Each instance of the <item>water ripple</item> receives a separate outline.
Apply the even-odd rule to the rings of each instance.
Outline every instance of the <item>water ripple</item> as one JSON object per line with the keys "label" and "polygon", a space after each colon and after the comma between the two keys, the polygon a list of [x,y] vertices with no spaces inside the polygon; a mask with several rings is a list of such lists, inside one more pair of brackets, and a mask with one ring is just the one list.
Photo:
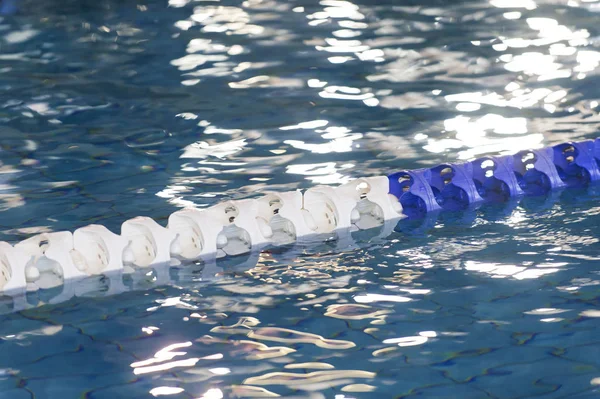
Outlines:
{"label": "water ripple", "polygon": [[[97,222],[117,231],[122,220],[144,214],[163,221],[178,207],[206,207],[221,200],[253,196],[268,189],[287,190],[346,182],[353,178],[547,145],[597,136],[599,100],[596,90],[600,57],[596,1],[515,0],[419,2],[344,0],[146,1],[6,0],[0,2],[0,89],[0,239],[16,241],[34,233],[74,228]],[[572,397],[598,394],[600,368],[598,346],[598,189],[557,192],[548,196],[400,224],[387,240],[339,252],[329,245],[264,251],[253,265],[220,264],[213,270],[202,264],[173,270],[179,285],[156,287],[153,274],[128,283],[140,291],[105,297],[108,281],[88,281],[97,289],[59,305],[48,305],[58,292],[29,293],[25,301],[34,308],[13,314],[13,298],[0,297],[0,391],[8,397],[190,397],[208,399],[239,397],[379,398],[384,397]]]}

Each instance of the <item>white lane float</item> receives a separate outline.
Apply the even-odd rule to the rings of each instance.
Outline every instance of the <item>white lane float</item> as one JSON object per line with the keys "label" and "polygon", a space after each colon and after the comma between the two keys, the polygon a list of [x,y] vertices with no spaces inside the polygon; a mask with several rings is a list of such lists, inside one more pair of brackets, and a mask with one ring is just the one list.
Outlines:
{"label": "white lane float", "polygon": [[[259,253],[264,247],[290,245],[309,239],[338,240],[341,247],[347,247],[352,245],[352,232],[371,229],[402,218],[402,207],[396,198],[388,193],[387,176],[355,180],[338,187],[318,186],[305,191],[270,192],[259,198],[228,201],[204,209],[188,208],[177,211],[169,216],[167,226],[163,226],[148,217],[136,217],[122,223],[120,234],[115,234],[102,225],[89,225],[76,229],[73,233],[65,231],[39,234],[13,245],[5,242],[0,242],[0,293],[11,296],[20,295],[29,292],[63,286],[61,300],[78,294],[72,282],[96,276],[106,276],[109,280],[109,292],[115,293],[127,290],[122,281],[123,274],[130,274],[139,269],[153,269],[157,283],[169,283],[169,268],[188,262],[199,261],[209,265],[222,258]],[[255,257],[249,256],[246,262],[256,262]],[[391,229],[386,229],[385,234],[391,233]]]}

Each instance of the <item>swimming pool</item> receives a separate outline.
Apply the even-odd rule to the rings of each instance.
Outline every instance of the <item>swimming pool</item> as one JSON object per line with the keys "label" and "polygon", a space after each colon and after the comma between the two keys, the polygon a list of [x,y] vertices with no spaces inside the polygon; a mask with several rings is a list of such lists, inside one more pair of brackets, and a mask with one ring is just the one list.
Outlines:
{"label": "swimming pool", "polygon": [[[268,188],[292,190],[492,154],[596,137],[598,97],[594,91],[598,56],[595,2],[515,2],[425,3],[314,1],[179,2],[134,2],[16,1],[16,11],[2,16],[1,76],[0,239],[15,242],[37,232],[73,229],[96,222],[117,231],[121,221],[142,214],[163,222],[174,211],[189,204],[209,206],[225,199],[245,198]],[[136,291],[106,297],[104,280],[90,281],[80,296],[63,303],[0,315],[0,398],[136,397],[213,398],[228,397],[439,397],[595,397],[600,381],[598,345],[598,188],[591,187],[460,213],[442,213],[438,219],[405,223],[390,238],[339,253],[329,246],[308,245],[300,252],[263,253],[255,263],[228,261],[211,270],[191,266],[174,272],[174,284],[156,287],[153,275],[135,275],[124,282]],[[29,302],[47,301],[52,292],[30,295]]]}

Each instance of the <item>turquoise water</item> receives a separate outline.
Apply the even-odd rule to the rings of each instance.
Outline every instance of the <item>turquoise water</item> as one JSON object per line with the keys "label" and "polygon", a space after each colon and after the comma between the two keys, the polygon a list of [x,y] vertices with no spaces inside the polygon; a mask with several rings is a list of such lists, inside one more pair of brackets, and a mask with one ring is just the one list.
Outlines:
{"label": "turquoise water", "polygon": [[[191,204],[204,207],[226,199],[246,198],[268,189],[285,190],[344,182],[359,177],[595,137],[598,120],[597,68],[599,63],[597,3],[494,0],[490,2],[308,1],[2,1],[0,31],[0,238],[13,243],[39,231],[71,230],[96,222],[118,231],[121,221],[142,214],[164,223],[171,212]],[[223,398],[246,397],[365,398],[428,397],[465,398],[591,398],[600,395],[600,338],[599,187],[593,187],[455,214],[443,213],[429,219],[403,222],[387,240],[364,240],[352,250],[326,245],[289,248],[212,265],[191,265],[171,271],[169,285],[155,285],[155,273],[138,272],[123,281],[131,292],[106,296],[110,283],[106,278],[91,279],[70,301],[49,305],[61,290],[30,294],[29,309],[13,313],[9,298],[0,301],[0,398]]]}

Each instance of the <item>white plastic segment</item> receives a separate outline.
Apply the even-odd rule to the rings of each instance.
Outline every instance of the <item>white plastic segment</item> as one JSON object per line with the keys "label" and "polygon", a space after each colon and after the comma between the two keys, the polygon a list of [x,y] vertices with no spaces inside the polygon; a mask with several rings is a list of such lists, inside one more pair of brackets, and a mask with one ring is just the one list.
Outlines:
{"label": "white plastic segment", "polygon": [[292,191],[290,192],[276,192],[268,193],[263,197],[256,200],[260,204],[259,209],[259,224],[265,224],[260,219],[266,221],[270,229],[273,230],[274,235],[271,241],[278,242],[276,236],[286,235],[295,238],[313,234],[315,233],[307,224],[302,214],[301,210],[303,206],[303,195],[301,191]]}
{"label": "white plastic segment", "polygon": [[[238,225],[237,221],[240,214],[240,210],[237,206],[236,202],[229,201],[213,206],[204,211],[210,213],[212,217],[219,221],[223,228],[216,236],[217,258],[225,256],[234,256],[246,253],[251,252],[253,243],[252,238],[247,230]],[[254,226],[256,222],[246,220],[246,227],[256,230]],[[255,211],[252,206],[247,206],[246,210],[250,212]],[[249,215],[251,219],[256,219]]]}
{"label": "white plastic segment", "polygon": [[25,293],[27,285],[25,273],[25,268],[31,257],[25,252],[12,246],[5,242],[0,242],[0,291],[7,293]]}
{"label": "white plastic segment", "polygon": [[279,196],[275,194],[268,194],[254,201],[257,207],[256,222],[257,226],[261,233],[261,237],[273,244],[278,245],[284,245],[296,241],[297,237],[296,228],[292,221],[282,216],[282,211],[285,215],[284,204],[284,200]]}
{"label": "white plastic segment", "polygon": [[383,217],[385,221],[389,221],[407,218],[403,213],[403,209],[401,204],[396,196],[389,193],[389,180],[387,176],[376,176],[378,177],[362,178],[354,180],[337,188],[345,191],[344,187],[350,187],[354,184],[355,190],[363,190],[362,186],[365,182],[368,186],[368,190],[366,193],[366,198],[380,206],[383,213]]}
{"label": "white plastic segment", "polygon": [[403,218],[402,207],[396,197],[388,194],[389,186],[387,177],[376,177],[367,179],[357,179],[338,187],[324,186],[319,186],[309,189],[305,194],[305,208],[309,211],[314,223],[318,226],[317,230],[321,232],[328,232],[334,229],[364,230],[383,225],[385,221]]}
{"label": "white plastic segment", "polygon": [[[350,214],[356,205],[357,199],[352,195],[337,195],[340,194],[347,194],[336,190],[338,189],[330,186],[317,186],[308,190],[304,194],[304,209],[310,213],[304,217],[310,217],[311,223],[315,224],[320,232],[331,232],[337,228],[342,229],[348,229],[352,226]],[[350,194],[355,194],[351,191]]]}
{"label": "white plastic segment", "polygon": [[73,233],[66,231],[50,233],[42,235],[48,243],[45,249],[44,254],[47,258],[59,264],[61,268],[64,279],[65,280],[86,276],[87,275],[77,268],[73,259],[73,255],[75,252],[74,248]]}
{"label": "white plastic segment", "polygon": [[176,256],[188,260],[194,260],[198,259],[203,255],[207,253],[205,242],[203,232],[200,226],[206,224],[205,215],[197,209],[190,208],[175,212],[169,216],[167,228],[176,234],[176,238],[172,244],[170,251],[172,256]]}
{"label": "white plastic segment", "polygon": [[340,222],[340,218],[337,204],[342,206],[346,205],[338,198],[333,189],[327,186],[319,186],[305,191],[303,198],[303,206],[301,211],[307,226],[316,234],[330,233],[339,228],[349,228],[350,226]]}
{"label": "white plastic segment", "polygon": [[0,242],[0,292],[8,296],[12,296],[12,311],[20,311],[29,308],[25,294],[27,289],[27,284],[25,274],[25,267],[30,258],[24,251],[15,248],[5,242]]}
{"label": "white plastic segment", "polygon": [[[229,254],[224,248],[230,249],[228,235],[232,236],[234,242],[236,237],[241,240],[245,239],[250,246],[250,237],[237,229],[234,223],[230,222],[231,217],[234,221],[240,211],[230,202],[211,207],[204,210],[199,210],[191,208],[178,211],[170,215],[167,228],[178,235],[171,248],[171,254],[189,260],[212,257],[220,257]],[[235,252],[235,247],[231,255]]]}
{"label": "white plastic segment", "polygon": [[268,244],[272,241],[273,231],[266,219],[266,218],[273,215],[268,215],[270,211],[269,207],[262,203],[253,199],[247,199],[243,200],[232,201],[238,210],[238,214],[235,218],[235,224],[246,231],[250,235],[252,247],[262,247]]}
{"label": "white plastic segment", "polygon": [[121,227],[121,236],[129,240],[129,243],[124,252],[123,257],[124,262],[132,264],[139,267],[146,267],[161,264],[168,264],[171,259],[171,246],[177,237],[176,233],[160,225],[152,219],[148,217],[137,217],[124,222]]}
{"label": "white plastic segment", "polygon": [[71,257],[71,253],[73,248],[73,236],[71,232],[62,231],[64,232],[46,233],[39,234],[22,241],[14,246],[26,253],[30,258],[25,269],[25,273],[27,281],[30,286],[29,289],[50,288],[64,284],[65,279],[78,277],[81,273],[75,267]]}
{"label": "white plastic segment", "polygon": [[87,275],[91,275],[121,271],[123,268],[123,252],[129,243],[128,239],[115,234],[110,231],[105,227],[100,225],[89,225],[75,230],[73,237],[73,251],[71,257],[76,268]]}

